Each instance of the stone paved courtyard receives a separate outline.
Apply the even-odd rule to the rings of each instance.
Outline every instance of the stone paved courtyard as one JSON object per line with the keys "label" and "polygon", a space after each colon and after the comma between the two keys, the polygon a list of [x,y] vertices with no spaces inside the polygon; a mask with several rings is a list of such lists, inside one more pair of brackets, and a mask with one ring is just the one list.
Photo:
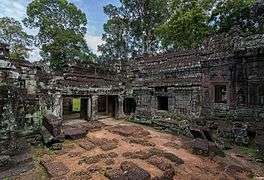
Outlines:
{"label": "stone paved courtyard", "polygon": [[[264,170],[248,157],[234,151],[226,152],[226,157],[212,156],[206,157],[199,155],[193,155],[188,145],[189,139],[158,131],[152,128],[134,124],[126,121],[114,120],[110,118],[101,120],[105,125],[100,128],[96,128],[90,131],[85,138],[73,141],[64,141],[62,150],[53,151],[40,148],[35,148],[35,160],[36,166],[35,170],[14,178],[23,180],[36,179],[70,179],[68,180],[77,179],[113,179],[117,180],[130,179],[199,179],[247,179],[264,176]],[[78,122],[78,126],[84,126],[84,122]]]}

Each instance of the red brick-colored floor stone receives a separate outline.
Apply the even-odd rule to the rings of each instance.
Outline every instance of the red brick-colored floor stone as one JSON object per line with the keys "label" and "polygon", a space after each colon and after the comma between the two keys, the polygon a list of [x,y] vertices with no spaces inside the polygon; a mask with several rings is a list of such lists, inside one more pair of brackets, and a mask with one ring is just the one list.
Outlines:
{"label": "red brick-colored floor stone", "polygon": [[47,172],[51,177],[57,177],[65,175],[70,171],[68,167],[64,164],[61,162],[46,162],[48,163],[43,163],[43,165]]}

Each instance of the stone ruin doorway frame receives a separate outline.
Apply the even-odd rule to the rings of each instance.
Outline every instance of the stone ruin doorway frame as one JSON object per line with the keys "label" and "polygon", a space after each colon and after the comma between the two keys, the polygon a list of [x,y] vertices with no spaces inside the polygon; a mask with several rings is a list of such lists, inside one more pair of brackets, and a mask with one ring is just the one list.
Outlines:
{"label": "stone ruin doorway frame", "polygon": [[[92,119],[92,101],[91,96],[87,96],[69,95],[63,95],[62,98],[62,117],[64,121],[76,120],[77,119],[85,120],[87,121]],[[80,98],[80,111],[75,113],[73,112],[72,107],[73,101],[72,103],[73,98]],[[68,103],[68,105],[65,105],[65,103]],[[69,115],[73,115],[72,117]],[[71,107],[70,105],[71,103]],[[66,109],[67,108],[69,109]]]}
{"label": "stone ruin doorway frame", "polygon": [[127,97],[125,98],[124,99],[123,106],[123,110],[125,115],[130,115],[136,112],[137,102],[136,104],[136,99],[133,97]]}
{"label": "stone ruin doorway frame", "polygon": [[97,108],[98,112],[97,113],[99,119],[110,117],[116,118],[118,114],[119,105],[118,102],[118,95],[98,95],[98,99]]}

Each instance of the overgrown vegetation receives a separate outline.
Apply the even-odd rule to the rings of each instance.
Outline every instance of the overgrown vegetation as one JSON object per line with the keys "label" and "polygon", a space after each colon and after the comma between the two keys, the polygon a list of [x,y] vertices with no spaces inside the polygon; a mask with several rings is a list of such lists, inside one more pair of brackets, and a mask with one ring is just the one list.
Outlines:
{"label": "overgrown vegetation", "polygon": [[33,36],[28,35],[23,29],[21,23],[13,18],[7,17],[2,17],[4,18],[0,18],[0,41],[1,43],[5,43],[10,45],[10,58],[13,59],[26,59],[28,56],[29,47],[32,45],[33,41]]}
{"label": "overgrown vegetation", "polygon": [[[238,29],[239,32],[256,33],[264,33],[264,6],[263,1],[249,0],[167,0],[120,0],[120,6],[115,6],[111,4],[104,7],[104,12],[109,18],[104,25],[104,33],[102,38],[106,43],[98,47],[101,53],[100,60],[105,61],[116,59],[125,59],[141,55],[173,50],[180,48],[191,48],[199,46],[207,36],[224,32],[229,32],[234,29]],[[73,60],[86,61],[93,61],[97,59],[96,55],[91,52],[86,43],[85,37],[87,26],[87,19],[85,13],[80,10],[77,6],[67,0],[34,0],[27,6],[27,16],[23,21],[25,26],[38,31],[37,35],[34,37],[35,45],[41,49],[41,55],[43,59],[49,61],[51,65],[54,69],[62,69],[66,62]],[[0,18],[0,41],[11,44],[11,56],[18,59],[27,58],[29,47],[33,45],[32,36],[27,35],[23,30],[21,24],[16,20],[9,18]]]}
{"label": "overgrown vegetation", "polygon": [[132,0],[120,0],[120,6],[109,5],[105,7],[105,13],[110,19],[104,24],[105,33],[102,38],[107,42],[104,45],[99,47],[103,59],[125,59],[141,55],[147,53],[154,53],[162,51],[174,50],[180,48],[191,48],[199,46],[207,36],[224,32],[228,32],[237,28],[239,32],[256,33],[263,33],[264,4],[255,0],[224,0],[220,1],[216,0],[170,0],[166,1],[154,0],[142,0],[138,1]]}
{"label": "overgrown vegetation", "polygon": [[39,28],[39,31],[36,37],[36,44],[41,48],[41,52],[42,58],[50,61],[52,67],[56,69],[62,68],[65,62],[76,59],[81,60],[90,60],[94,58],[94,56],[89,49],[84,38],[86,31],[87,19],[85,13],[84,13],[72,3],[71,3],[66,0],[34,0],[28,5],[27,10],[27,16],[24,21],[25,25],[30,28]]}

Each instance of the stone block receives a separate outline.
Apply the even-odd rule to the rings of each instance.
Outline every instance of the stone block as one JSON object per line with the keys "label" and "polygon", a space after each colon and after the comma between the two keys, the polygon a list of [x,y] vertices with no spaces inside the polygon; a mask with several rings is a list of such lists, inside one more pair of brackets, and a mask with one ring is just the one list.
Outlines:
{"label": "stone block", "polygon": [[64,128],[63,132],[65,136],[66,139],[70,139],[74,140],[79,139],[86,137],[87,133],[87,131],[86,130],[81,128],[77,128],[67,127],[68,128]]}
{"label": "stone block", "polygon": [[62,119],[51,114],[46,114],[45,116],[44,114],[43,122],[43,126],[55,137],[60,135],[62,131],[62,121],[63,121]]}
{"label": "stone block", "polygon": [[61,162],[45,162],[47,163],[43,163],[43,165],[47,172],[51,177],[57,177],[65,175],[68,173],[69,173],[70,170],[69,169],[66,165]]}
{"label": "stone block", "polygon": [[211,156],[215,156],[217,155],[222,157],[225,156],[224,152],[219,148],[216,146],[216,144],[203,139],[194,139],[191,143],[192,152],[195,154],[206,156],[213,155]]}
{"label": "stone block", "polygon": [[125,162],[122,162],[120,166],[123,171],[122,179],[135,180],[149,180],[151,177],[149,173],[147,171],[140,167],[135,164],[135,163],[127,161],[123,161]]}

